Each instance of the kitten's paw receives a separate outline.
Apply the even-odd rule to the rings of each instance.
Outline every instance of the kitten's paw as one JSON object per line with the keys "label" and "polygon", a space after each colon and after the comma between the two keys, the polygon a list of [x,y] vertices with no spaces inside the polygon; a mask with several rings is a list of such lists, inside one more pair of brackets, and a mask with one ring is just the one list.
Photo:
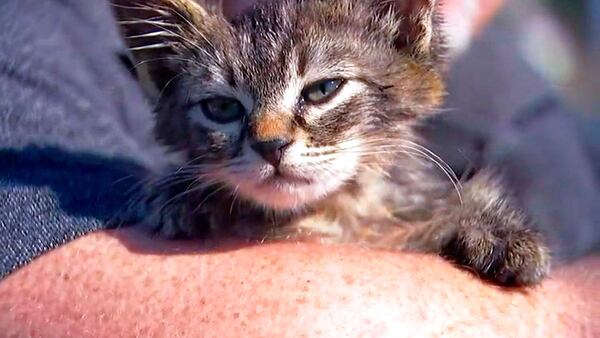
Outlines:
{"label": "kitten's paw", "polygon": [[511,286],[521,286],[537,284],[549,273],[550,259],[549,251],[540,235],[532,229],[530,222],[524,214],[514,206],[510,198],[504,193],[502,181],[491,173],[484,171],[475,176],[464,186],[462,203],[450,216],[449,221],[456,225],[456,231],[442,253],[458,263],[471,269],[482,277],[502,285]]}
{"label": "kitten's paw", "polygon": [[461,231],[457,237],[446,246],[443,253],[454,261],[471,269],[482,277],[499,284],[507,286],[524,286],[537,284],[548,274],[550,266],[550,256],[547,248],[536,232],[528,229],[509,230],[493,225],[486,224],[481,226],[470,226],[467,231]]}
{"label": "kitten's paw", "polygon": [[191,226],[186,205],[182,203],[172,203],[166,206],[151,206],[149,212],[144,220],[144,225],[150,229],[156,234],[162,237],[170,239],[180,239],[189,238],[189,229]]}
{"label": "kitten's paw", "polygon": [[153,196],[143,202],[141,207],[143,216],[140,223],[158,236],[169,239],[184,239],[201,237],[200,228],[196,226],[196,220],[188,203],[182,200],[175,200],[167,193]]}

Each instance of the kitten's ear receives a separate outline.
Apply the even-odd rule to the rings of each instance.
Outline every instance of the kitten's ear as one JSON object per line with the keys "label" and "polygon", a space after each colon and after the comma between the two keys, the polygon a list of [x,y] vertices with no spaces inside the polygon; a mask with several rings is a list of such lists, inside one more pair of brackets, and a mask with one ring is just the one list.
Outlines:
{"label": "kitten's ear", "polygon": [[438,14],[439,8],[439,1],[435,0],[378,0],[380,8],[385,11],[385,16],[393,23],[388,23],[388,27],[393,30],[396,47],[400,50],[407,50],[415,57],[421,59],[436,59],[442,56],[443,39],[441,29],[441,20]]}
{"label": "kitten's ear", "polygon": [[163,90],[179,71],[185,58],[198,49],[199,45],[197,41],[218,24],[223,24],[211,7],[205,6],[194,0],[110,0],[125,40],[133,57],[136,72],[148,93],[152,96]]}

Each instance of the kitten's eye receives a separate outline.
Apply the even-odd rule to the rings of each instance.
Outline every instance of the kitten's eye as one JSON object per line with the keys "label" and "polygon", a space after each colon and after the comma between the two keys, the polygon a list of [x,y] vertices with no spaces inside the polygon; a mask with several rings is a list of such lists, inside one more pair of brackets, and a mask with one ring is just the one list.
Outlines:
{"label": "kitten's eye", "polygon": [[209,119],[219,123],[229,123],[241,119],[245,114],[245,108],[239,101],[232,98],[216,97],[218,98],[212,98],[201,101],[201,106],[204,113]]}
{"label": "kitten's eye", "polygon": [[325,102],[333,97],[345,83],[345,80],[341,79],[328,79],[316,83],[309,86],[304,89],[302,94],[305,100],[310,103],[317,104],[325,103]]}

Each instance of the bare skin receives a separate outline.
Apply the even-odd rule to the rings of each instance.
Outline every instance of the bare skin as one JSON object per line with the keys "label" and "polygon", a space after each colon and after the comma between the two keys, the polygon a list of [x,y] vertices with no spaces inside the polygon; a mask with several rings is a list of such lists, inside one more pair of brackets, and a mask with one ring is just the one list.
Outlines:
{"label": "bare skin", "polygon": [[484,283],[468,272],[455,268],[438,257],[375,251],[352,247],[334,247],[289,243],[249,246],[230,245],[208,251],[199,243],[174,243],[151,238],[132,229],[94,234],[80,239],[45,255],[0,283],[0,330],[4,337],[201,337],[437,337],[593,337],[600,334],[598,319],[600,304],[598,297],[600,258],[592,258],[559,270],[539,288],[525,290],[507,290]]}

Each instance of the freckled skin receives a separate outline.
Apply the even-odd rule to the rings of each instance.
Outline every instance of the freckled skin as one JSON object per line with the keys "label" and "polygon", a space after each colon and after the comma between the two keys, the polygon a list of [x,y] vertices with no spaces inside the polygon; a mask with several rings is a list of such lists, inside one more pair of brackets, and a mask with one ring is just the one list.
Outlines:
{"label": "freckled skin", "polygon": [[[483,170],[459,188],[440,176],[436,166],[434,155],[420,145],[415,126],[434,114],[444,98],[444,44],[435,0],[406,0],[395,3],[382,0],[289,0],[260,3],[251,10],[228,22],[221,13],[188,0],[150,0],[138,11],[117,7],[117,14],[125,21],[148,19],[154,21],[124,25],[124,34],[131,37],[163,30],[146,38],[128,38],[137,62],[148,61],[143,71],[162,95],[157,97],[156,136],[171,148],[188,154],[188,165],[183,163],[181,186],[153,190],[146,206],[146,224],[167,237],[212,236],[233,236],[262,240],[290,239],[336,243],[359,243],[372,247],[439,254],[485,278],[503,285],[529,285],[538,283],[548,272],[550,260],[547,248],[530,222],[514,205],[491,170]],[[197,104],[215,96],[237,101],[247,110],[241,119],[226,123],[212,121]],[[311,103],[305,93],[316,83],[329,79],[338,79],[340,84],[325,100]],[[284,144],[273,155],[257,154],[257,143]]]}
{"label": "freckled skin", "polygon": [[[208,250],[201,243],[164,241],[132,229],[91,234],[53,250],[0,282],[0,332],[3,337],[55,337],[72,338],[155,337],[488,337],[597,337],[600,331],[597,320],[600,307],[598,293],[600,258],[596,257],[557,270],[538,287],[528,290],[506,290],[490,285],[434,256],[396,253],[342,246],[284,243],[251,246],[230,244]],[[350,278],[354,279],[354,285],[345,283]]]}

